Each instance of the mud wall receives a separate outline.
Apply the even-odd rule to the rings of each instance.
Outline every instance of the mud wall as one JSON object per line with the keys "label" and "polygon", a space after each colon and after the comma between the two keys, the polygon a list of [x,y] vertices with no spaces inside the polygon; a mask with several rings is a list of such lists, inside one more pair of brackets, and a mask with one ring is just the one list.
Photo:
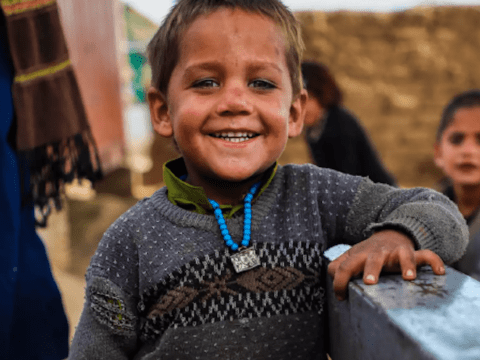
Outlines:
{"label": "mud wall", "polygon": [[[480,87],[480,7],[422,7],[395,13],[319,12],[297,12],[297,18],[301,21],[307,50],[305,58],[321,61],[331,69],[345,95],[345,105],[359,117],[368,131],[386,165],[397,178],[402,186],[432,186],[439,178],[441,174],[435,167],[432,160],[436,128],[442,109],[452,96],[467,89]],[[298,162],[309,161],[301,138],[290,141],[283,159]]]}

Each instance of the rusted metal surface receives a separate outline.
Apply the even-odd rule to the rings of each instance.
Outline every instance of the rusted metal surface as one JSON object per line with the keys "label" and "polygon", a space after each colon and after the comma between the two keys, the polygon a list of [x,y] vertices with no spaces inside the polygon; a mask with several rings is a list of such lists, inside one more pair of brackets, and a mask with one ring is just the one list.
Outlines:
{"label": "rusted metal surface", "polygon": [[[377,285],[365,285],[361,278],[350,281],[347,301],[338,301],[333,294],[331,280],[327,281],[330,337],[330,354],[333,360],[349,359],[394,360],[414,359],[469,360],[480,360],[480,282],[473,279],[447,266],[446,275],[437,277],[429,268],[423,268],[418,271],[417,279],[413,281],[404,281],[400,275],[382,275]],[[325,257],[331,261],[345,251],[348,247],[324,253]]]}

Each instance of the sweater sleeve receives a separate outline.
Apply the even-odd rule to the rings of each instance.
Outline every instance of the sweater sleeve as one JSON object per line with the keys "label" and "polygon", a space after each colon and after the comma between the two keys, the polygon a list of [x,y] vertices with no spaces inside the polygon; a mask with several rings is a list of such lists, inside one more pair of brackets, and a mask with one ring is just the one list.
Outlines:
{"label": "sweater sleeve", "polygon": [[92,259],[86,275],[86,287],[84,308],[71,345],[69,356],[68,360],[79,360],[114,359],[119,360],[132,358],[137,350],[138,316],[137,306],[138,294],[138,257],[135,236],[135,231],[130,231],[128,211],[126,214],[122,215],[105,233]]}
{"label": "sweater sleeve", "polygon": [[345,238],[353,243],[369,237],[376,231],[384,229],[397,229],[409,235],[415,243],[417,249],[429,249],[439,255],[445,263],[450,264],[457,260],[464,254],[468,241],[468,228],[464,219],[455,204],[443,195],[433,190],[423,188],[399,189],[382,184],[376,184],[366,178],[358,187],[346,219]]}

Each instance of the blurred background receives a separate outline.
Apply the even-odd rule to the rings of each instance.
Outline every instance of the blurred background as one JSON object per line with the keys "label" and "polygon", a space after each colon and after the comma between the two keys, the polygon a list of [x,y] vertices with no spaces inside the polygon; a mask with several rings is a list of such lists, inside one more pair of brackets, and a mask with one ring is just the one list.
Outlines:
{"label": "blurred background", "polygon": [[[376,147],[384,163],[402,187],[424,186],[433,187],[442,175],[433,164],[433,147],[436,129],[442,109],[452,96],[467,89],[480,87],[480,69],[477,62],[480,57],[480,1],[374,1],[308,1],[290,0],[285,2],[296,14],[302,25],[307,50],[304,58],[320,61],[329,67],[344,93],[344,105],[358,116]],[[93,2],[58,0],[64,30],[92,131],[98,146],[105,178],[93,188],[86,182],[72,184],[66,189],[66,207],[49,218],[48,228],[37,231],[45,242],[55,276],[61,291],[69,320],[72,335],[83,305],[85,271],[103,233],[110,224],[138,200],[150,195],[162,185],[162,163],[177,156],[170,142],[154,135],[151,128],[145,96],[151,73],[146,60],[145,47],[173,2],[169,0],[130,0],[123,2],[116,0],[97,0]],[[303,136],[290,140],[280,162],[304,163],[312,161]]]}

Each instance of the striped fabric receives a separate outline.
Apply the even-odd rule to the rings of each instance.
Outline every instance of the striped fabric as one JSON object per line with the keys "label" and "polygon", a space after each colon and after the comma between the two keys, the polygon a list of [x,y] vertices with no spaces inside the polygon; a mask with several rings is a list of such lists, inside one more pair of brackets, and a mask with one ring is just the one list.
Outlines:
{"label": "striped fabric", "polygon": [[16,121],[16,150],[24,153],[31,159],[31,189],[34,202],[39,206],[42,214],[48,214],[51,198],[59,205],[63,184],[76,178],[87,178],[93,181],[101,175],[97,152],[87,119],[80,92],[68,53],[56,1],[52,0],[0,0],[0,7],[5,17],[10,53],[14,69],[13,96]]}
{"label": "striped fabric", "polygon": [[[22,150],[34,148],[52,142],[59,141],[88,129],[88,125],[80,94],[70,61],[56,2],[41,0],[1,0],[2,8],[6,16],[8,37],[10,45],[10,49],[15,71],[14,86],[14,100],[17,119],[22,126],[18,126],[17,137],[17,149]],[[50,123],[49,130],[45,129]]]}
{"label": "striped fabric", "polygon": [[40,8],[53,4],[57,1],[53,0],[1,0],[1,4],[4,12],[6,16]]}
{"label": "striped fabric", "polygon": [[16,82],[25,82],[38,78],[48,75],[51,75],[56,73],[70,66],[71,65],[71,61],[69,59],[58,64],[53,65],[43,69],[26,74],[16,76],[14,80]]}

